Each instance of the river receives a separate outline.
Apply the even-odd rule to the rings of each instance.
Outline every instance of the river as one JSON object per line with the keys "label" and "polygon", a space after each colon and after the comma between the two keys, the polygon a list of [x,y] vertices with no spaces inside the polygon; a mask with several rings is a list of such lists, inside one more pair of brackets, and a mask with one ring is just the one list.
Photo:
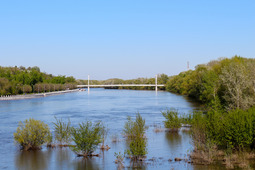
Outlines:
{"label": "river", "polygon": [[[158,92],[152,91],[126,90],[117,90],[95,89],[91,88],[90,93],[86,91],[77,92],[47,97],[12,101],[0,101],[0,113],[1,117],[0,122],[0,169],[116,169],[117,165],[114,162],[115,159],[114,152],[124,152],[127,147],[125,140],[121,135],[127,116],[135,117],[138,111],[146,121],[146,125],[149,127],[145,134],[148,139],[148,152],[146,161],[139,166],[143,169],[201,169],[183,161],[179,162],[174,161],[175,157],[187,158],[187,154],[192,151],[192,140],[188,132],[180,130],[179,134],[173,134],[166,132],[154,132],[155,126],[159,126],[163,127],[164,116],[160,113],[168,108],[174,108],[178,109],[180,113],[189,113],[194,109],[198,109],[198,105],[185,97],[167,92],[159,91]],[[40,120],[48,124],[52,132],[53,128],[54,116],[61,118],[67,122],[68,117],[74,127],[83,121],[89,120],[93,122],[101,120],[109,130],[106,142],[112,149],[103,152],[98,149],[95,153],[99,153],[101,157],[94,157],[90,159],[85,159],[78,157],[68,148],[47,148],[44,145],[42,150],[38,151],[30,151],[24,152],[20,151],[18,146],[14,143],[13,134],[16,130],[19,121],[23,121],[29,118]],[[133,167],[129,159],[125,159],[124,164],[127,169]],[[119,142],[112,142],[112,137],[117,134]],[[174,160],[168,161],[170,159]]]}

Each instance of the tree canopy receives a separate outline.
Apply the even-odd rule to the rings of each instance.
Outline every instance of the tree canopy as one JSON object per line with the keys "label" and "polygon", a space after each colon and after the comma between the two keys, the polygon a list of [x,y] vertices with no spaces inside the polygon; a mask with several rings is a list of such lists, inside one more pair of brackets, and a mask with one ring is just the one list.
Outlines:
{"label": "tree canopy", "polygon": [[199,101],[206,104],[211,104],[217,102],[224,107],[229,110],[236,109],[247,109],[255,104],[255,79],[254,75],[255,71],[255,59],[251,59],[245,58],[239,56],[235,56],[229,59],[227,58],[212,61],[206,64],[196,66],[195,70],[190,70],[179,74],[170,78],[167,83],[166,88],[168,91],[190,96],[195,98]]}
{"label": "tree canopy", "polygon": [[51,74],[44,73],[40,71],[40,68],[36,66],[34,67],[30,67],[26,68],[22,66],[18,67],[17,66],[13,67],[1,67],[0,65],[0,95],[20,94],[23,93],[30,93],[33,91],[42,92],[43,90],[45,91],[49,91],[49,89],[52,85],[52,92],[55,88],[55,90],[60,90],[64,88],[56,88],[61,86],[69,84],[68,87],[69,89],[70,84],[75,84],[76,82],[75,78],[71,77],[61,76],[54,76]]}

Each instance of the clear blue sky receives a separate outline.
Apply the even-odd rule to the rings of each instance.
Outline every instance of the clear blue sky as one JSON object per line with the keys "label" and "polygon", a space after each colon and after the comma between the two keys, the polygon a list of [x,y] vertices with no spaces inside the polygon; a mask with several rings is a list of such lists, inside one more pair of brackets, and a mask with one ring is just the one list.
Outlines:
{"label": "clear blue sky", "polygon": [[169,75],[173,75],[186,70],[188,60],[192,69],[198,64],[222,57],[231,57],[237,54],[244,57],[255,58],[255,0],[249,0],[134,0],[93,0],[89,1],[81,0],[16,0],[0,1],[0,66],[39,66],[42,71],[56,75],[65,75],[85,79],[89,73],[92,79],[99,79],[118,78],[127,79],[141,77],[152,77],[160,72]]}

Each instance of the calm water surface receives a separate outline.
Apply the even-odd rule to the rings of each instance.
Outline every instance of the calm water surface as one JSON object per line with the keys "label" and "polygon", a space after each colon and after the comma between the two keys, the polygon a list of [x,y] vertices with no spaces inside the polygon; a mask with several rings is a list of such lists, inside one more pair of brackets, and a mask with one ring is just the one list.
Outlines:
{"label": "calm water surface", "polygon": [[[160,112],[172,107],[176,108],[182,113],[188,113],[199,107],[182,96],[164,92],[147,91],[119,90],[91,89],[89,94],[85,91],[41,98],[13,101],[0,101],[0,161],[0,169],[116,169],[114,152],[123,152],[127,149],[127,145],[121,134],[127,116],[135,117],[135,113],[139,112],[146,121],[146,125],[150,128],[145,132],[148,139],[148,149],[147,160],[143,164],[139,166],[143,169],[199,169],[192,165],[182,162],[169,162],[168,159],[173,159],[177,157],[185,158],[192,149],[192,144],[190,136],[187,132],[181,132],[175,135],[164,132],[154,133],[155,126],[163,126],[162,122],[164,119]],[[70,118],[72,125],[76,126],[83,121],[90,120],[94,122],[101,120],[108,127],[109,131],[106,143],[112,148],[103,152],[97,149],[96,153],[100,153],[100,157],[88,159],[79,158],[68,148],[59,148],[49,149],[44,146],[42,150],[38,151],[21,152],[13,139],[13,134],[16,130],[19,121],[23,121],[29,118],[37,119],[46,122],[53,131],[54,116],[66,120]],[[124,162],[127,169],[134,166],[126,158]],[[113,143],[111,137],[118,133],[119,142]],[[152,158],[156,158],[154,162],[148,160]]]}

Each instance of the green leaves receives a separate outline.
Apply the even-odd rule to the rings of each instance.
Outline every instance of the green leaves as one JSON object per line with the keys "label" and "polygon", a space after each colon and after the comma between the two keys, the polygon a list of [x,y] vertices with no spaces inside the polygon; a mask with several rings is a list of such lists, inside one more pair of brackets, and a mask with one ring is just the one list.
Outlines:
{"label": "green leaves", "polygon": [[168,128],[173,129],[177,129],[181,127],[181,120],[178,116],[178,111],[175,109],[171,109],[169,110],[164,111],[166,112],[162,112],[162,114],[165,118],[166,120],[164,122],[165,127]]}
{"label": "green leaves", "polygon": [[63,119],[57,119],[55,116],[56,122],[55,124],[54,122],[54,129],[55,139],[61,144],[69,144],[71,141],[72,140],[71,135],[71,125],[70,127],[71,123],[69,119],[68,122],[69,123],[65,123],[61,120]]}
{"label": "green leaves", "polygon": [[14,134],[14,140],[18,143],[19,143],[21,147],[25,150],[34,149],[40,149],[41,145],[47,142],[50,142],[50,135],[51,137],[50,131],[48,125],[38,120],[35,120],[31,118],[29,120],[25,120],[25,122],[24,123],[20,122],[16,132]]}
{"label": "green leaves", "polygon": [[57,76],[53,76],[50,74],[42,73],[38,67],[30,67],[26,68],[21,66],[22,67],[1,67],[0,65],[0,95],[6,95],[26,93],[36,92],[40,92],[66,89],[67,88],[71,89],[74,88],[74,83],[75,85],[76,81],[73,77]]}
{"label": "green leaves", "polygon": [[245,110],[255,105],[255,64],[255,60],[253,59],[243,58],[235,55],[232,59],[221,59],[214,61],[212,61],[207,64],[203,64],[196,66],[196,69],[183,72],[182,71],[179,75],[173,76],[167,81],[166,87],[167,91],[178,93],[183,95],[187,95],[195,98],[201,102],[209,105],[210,107],[214,102],[221,105],[228,110],[241,109]]}
{"label": "green leaves", "polygon": [[72,132],[73,140],[76,144],[77,145],[73,147],[73,150],[78,154],[80,154],[86,157],[92,155],[93,152],[96,148],[98,144],[102,142],[102,128],[101,122],[100,122],[93,124],[89,121],[87,121],[87,122],[79,124],[79,127],[75,128],[72,129]]}
{"label": "green leaves", "polygon": [[245,111],[239,109],[231,111],[225,112],[221,110],[214,110],[210,111],[205,114],[199,113],[194,113],[191,123],[192,125],[192,130],[193,138],[195,145],[199,143],[205,145],[209,143],[216,144],[219,149],[229,149],[233,150],[252,149],[255,141],[255,108],[251,108]]}
{"label": "green leaves", "polygon": [[145,131],[147,128],[145,125],[145,121],[141,116],[139,113],[137,113],[135,122],[130,118],[132,117],[128,117],[124,127],[124,133],[127,138],[128,140],[129,138],[129,147],[130,149],[126,151],[134,160],[140,159],[141,158],[147,154],[147,147],[146,149],[147,144],[147,140],[145,137]]}

